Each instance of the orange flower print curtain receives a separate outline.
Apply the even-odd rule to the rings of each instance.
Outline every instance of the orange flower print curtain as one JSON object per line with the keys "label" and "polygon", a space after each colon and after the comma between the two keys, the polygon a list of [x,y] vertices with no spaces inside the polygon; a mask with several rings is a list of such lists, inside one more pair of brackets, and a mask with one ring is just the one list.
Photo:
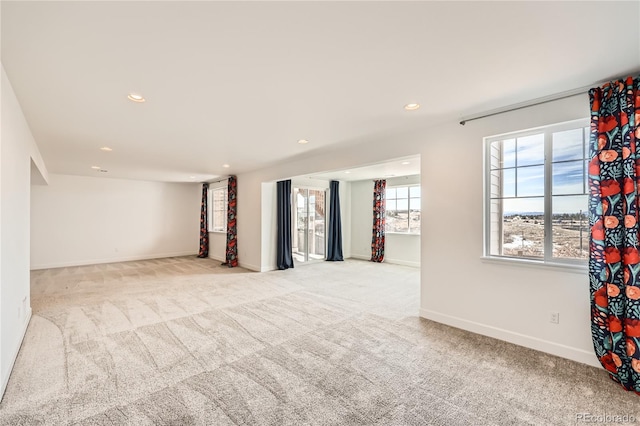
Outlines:
{"label": "orange flower print curtain", "polygon": [[208,258],[209,244],[208,224],[207,205],[207,201],[208,189],[209,185],[205,183],[202,188],[201,214],[200,219],[200,234],[199,249],[198,258]]}
{"label": "orange flower print curtain", "polygon": [[371,249],[372,252],[371,261],[376,262],[382,262],[384,259],[385,233],[385,196],[386,180],[377,180],[374,182],[373,205],[373,227]]}
{"label": "orange flower print curtain", "polygon": [[237,225],[236,221],[237,209],[237,180],[235,176],[229,176],[228,181],[228,191],[227,220],[227,233],[226,256],[226,260],[224,264],[230,267],[234,267],[238,266],[237,232]]}
{"label": "orange flower print curtain", "polygon": [[595,352],[604,368],[609,372],[611,378],[627,390],[640,394],[640,234],[638,225],[640,170],[640,76],[609,83],[589,91],[591,110],[590,161],[588,165],[590,194],[589,205],[591,232],[589,271],[591,302],[592,335]]}

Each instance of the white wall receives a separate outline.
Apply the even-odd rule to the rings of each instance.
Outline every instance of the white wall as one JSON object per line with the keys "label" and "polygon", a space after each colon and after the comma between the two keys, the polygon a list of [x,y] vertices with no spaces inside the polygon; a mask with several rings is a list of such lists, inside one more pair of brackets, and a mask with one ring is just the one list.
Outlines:
{"label": "white wall", "polygon": [[[302,156],[272,167],[239,176],[238,180],[243,183],[238,197],[245,209],[238,229],[239,246],[244,262],[265,266],[274,255],[274,247],[262,238],[270,238],[266,215],[272,214],[269,209],[261,209],[260,203],[271,198],[262,196],[263,184],[287,177],[348,168],[417,154],[421,155],[422,219],[421,240],[421,315],[445,323],[594,365],[599,365],[593,352],[590,334],[589,294],[587,272],[540,267],[522,267],[482,260],[483,234],[483,164],[482,137],[581,118],[588,117],[588,100],[585,94],[460,125],[454,121],[431,127],[410,129],[393,137],[394,143],[389,143],[388,137],[373,137],[360,143],[342,145],[339,156],[334,150],[319,151],[316,155]],[[356,233],[352,232],[351,255],[363,250]],[[552,324],[547,320],[551,311],[560,311],[560,324]],[[351,187],[352,209],[358,194],[355,182]],[[351,211],[352,229],[355,225],[356,212]]]}
{"label": "white wall", "polygon": [[226,262],[226,240],[227,236],[226,232],[209,232],[209,258],[217,260],[221,262]]}
{"label": "white wall", "polygon": [[351,212],[351,257],[366,260],[371,259],[371,247],[373,216],[373,181],[369,180],[351,182],[351,196],[350,200]]}
{"label": "white wall", "polygon": [[[589,112],[587,95],[571,98],[467,123],[465,127],[454,123],[434,129],[425,136],[425,147],[421,162],[422,188],[423,192],[421,310],[423,316],[453,325],[594,365],[599,365],[593,352],[590,334],[590,309],[587,270],[573,271],[547,267],[526,267],[482,260],[483,236],[483,156],[482,137],[587,117]],[[550,324],[549,317],[551,311],[560,312],[560,324]]]}
{"label": "white wall", "polygon": [[14,92],[3,68],[2,67],[0,88],[1,93],[0,170],[0,233],[1,237],[0,252],[0,396],[4,391],[31,315],[30,300],[30,277],[29,273],[30,229],[29,219],[30,211],[30,181],[32,161],[45,181],[48,177],[46,169]]}
{"label": "white wall", "polygon": [[[385,233],[385,253],[384,262],[394,264],[416,267],[420,267],[420,254],[421,236],[413,234],[391,233]],[[370,252],[368,258],[371,257]],[[371,240],[371,235],[368,239]]]}
{"label": "white wall", "polygon": [[[351,229],[352,257],[367,260],[371,258],[371,246],[373,213],[372,209],[373,199],[373,180],[368,180],[352,182],[351,199],[351,217],[352,224]],[[420,267],[420,235],[413,234],[385,233],[385,262],[389,263]],[[400,177],[386,179],[387,187],[401,185],[420,184],[420,175]]]}
{"label": "white wall", "polygon": [[[255,265],[247,261],[245,263],[250,269],[260,271],[268,271],[277,269],[276,257],[277,251],[277,186],[276,182],[265,182],[261,184],[261,204],[258,211],[248,215],[250,219],[254,219],[256,213],[260,215],[260,232],[261,244],[250,247],[249,256],[256,255],[260,256],[260,262],[258,268],[252,266]],[[260,253],[255,253],[254,247],[260,248]],[[240,230],[237,237],[240,238]]]}
{"label": "white wall", "polygon": [[201,185],[192,183],[167,183],[51,174],[49,186],[32,186],[32,236],[31,265],[32,269],[112,262],[194,254],[198,252]]}
{"label": "white wall", "polygon": [[352,193],[351,182],[340,181],[339,184],[340,204],[342,228],[343,246],[343,255],[344,259],[352,257],[352,231],[351,233],[352,226],[351,201]]}

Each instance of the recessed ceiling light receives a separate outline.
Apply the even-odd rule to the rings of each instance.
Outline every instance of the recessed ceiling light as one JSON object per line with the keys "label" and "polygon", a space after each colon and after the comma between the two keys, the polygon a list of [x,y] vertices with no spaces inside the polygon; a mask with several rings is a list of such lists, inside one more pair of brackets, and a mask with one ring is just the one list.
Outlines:
{"label": "recessed ceiling light", "polygon": [[222,167],[224,168],[228,168],[231,166],[228,164],[223,164]]}
{"label": "recessed ceiling light", "polygon": [[405,161],[400,164],[404,165],[408,165],[411,163],[409,161]]}
{"label": "recessed ceiling light", "polygon": [[197,177],[193,176],[188,177],[191,179],[195,179]]}
{"label": "recessed ceiling light", "polygon": [[108,171],[109,170],[101,169],[97,171],[99,171],[99,172],[103,173],[107,173]]}
{"label": "recessed ceiling light", "polygon": [[299,144],[306,144],[310,141],[303,139],[301,139],[296,142]]}
{"label": "recessed ceiling light", "polygon": [[352,172],[348,171],[343,172],[346,174],[350,174]]}
{"label": "recessed ceiling light", "polygon": [[404,106],[404,108],[405,110],[410,111],[416,110],[420,108],[420,104],[416,103],[410,103]]}
{"label": "recessed ceiling light", "polygon": [[99,166],[91,166],[92,169],[96,170],[100,170],[102,168]]}
{"label": "recessed ceiling light", "polygon": [[127,97],[130,100],[134,102],[141,103],[145,102],[146,101],[144,97],[142,95],[135,93],[129,93]]}
{"label": "recessed ceiling light", "polygon": [[112,150],[112,148],[105,146],[103,147],[101,147],[100,150],[107,152],[111,152]]}

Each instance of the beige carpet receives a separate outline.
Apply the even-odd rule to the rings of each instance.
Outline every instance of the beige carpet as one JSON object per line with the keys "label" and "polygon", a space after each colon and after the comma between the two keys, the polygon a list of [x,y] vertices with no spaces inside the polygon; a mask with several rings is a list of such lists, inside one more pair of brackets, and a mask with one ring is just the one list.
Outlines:
{"label": "beige carpet", "polygon": [[360,261],[326,262],[262,274],[222,267],[210,259],[180,258],[36,271],[32,273],[32,319],[0,409],[0,424],[167,425],[405,425],[576,424],[577,413],[600,415],[633,415],[640,424],[640,397],[625,392],[608,379],[604,371],[417,318],[420,272],[412,268]]}

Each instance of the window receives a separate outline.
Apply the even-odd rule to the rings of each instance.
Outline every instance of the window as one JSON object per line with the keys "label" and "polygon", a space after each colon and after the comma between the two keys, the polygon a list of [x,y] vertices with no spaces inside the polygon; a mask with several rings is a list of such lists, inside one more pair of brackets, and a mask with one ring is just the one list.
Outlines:
{"label": "window", "polygon": [[485,139],[486,159],[485,218],[486,222],[485,255],[534,259],[550,262],[574,262],[588,258],[589,235],[587,195],[588,183],[589,128],[586,119]]}
{"label": "window", "polygon": [[385,196],[386,200],[385,227],[385,232],[398,233],[420,234],[420,219],[421,197],[420,186],[399,186],[387,188]]}
{"label": "window", "polygon": [[226,232],[227,226],[227,187],[221,187],[219,188],[210,188],[208,193],[209,195],[209,202],[208,211],[209,215],[208,220],[208,228],[209,232]]}

